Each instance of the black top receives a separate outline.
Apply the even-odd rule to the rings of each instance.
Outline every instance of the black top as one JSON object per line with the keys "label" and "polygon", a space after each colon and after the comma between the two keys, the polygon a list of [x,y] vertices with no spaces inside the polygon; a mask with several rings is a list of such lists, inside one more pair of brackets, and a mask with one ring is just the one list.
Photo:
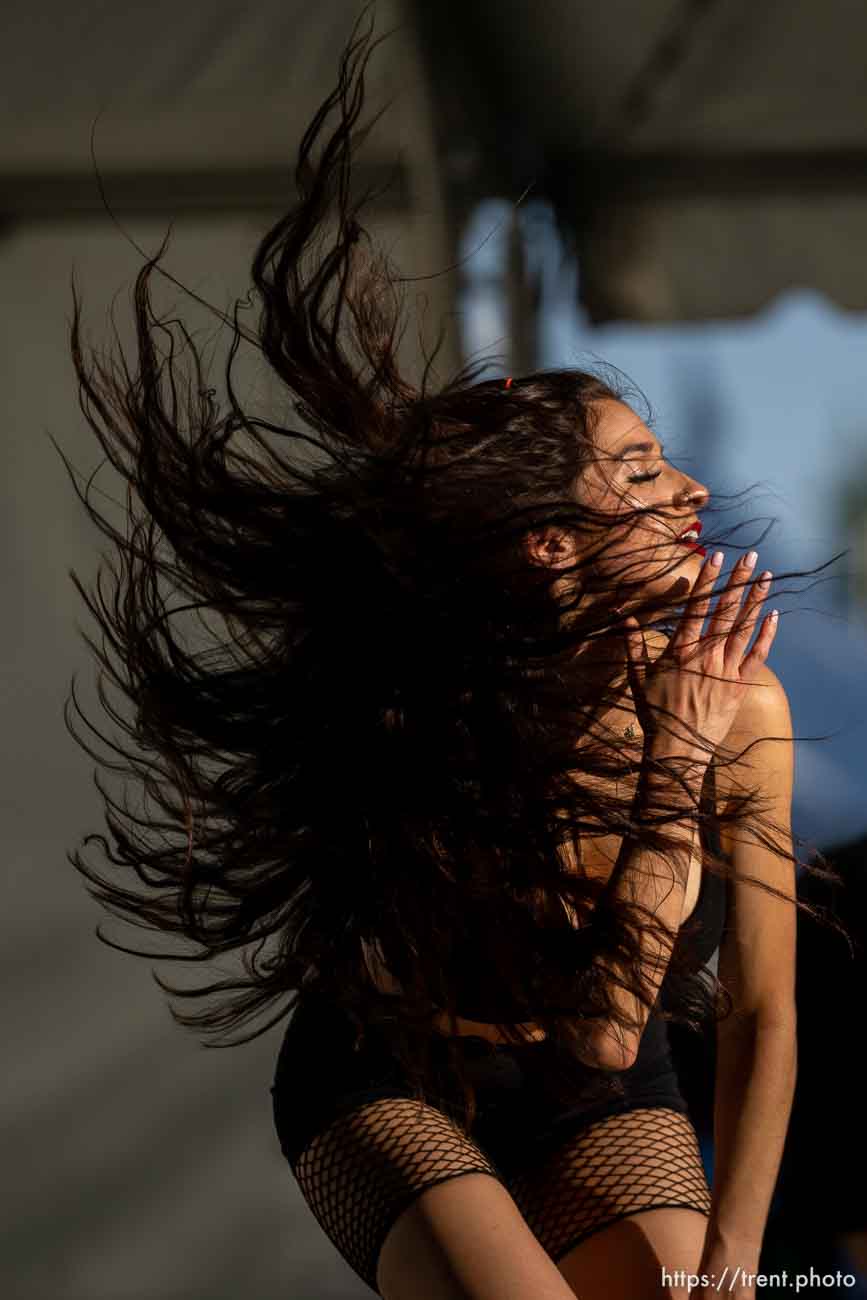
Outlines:
{"label": "black top", "polygon": [[[675,944],[681,950],[687,945],[691,957],[690,966],[697,971],[707,964],[721,942],[727,911],[727,887],[725,879],[703,869],[698,897],[690,915],[680,928]],[[510,1014],[497,1016],[494,1012],[496,1004],[494,991],[486,986],[486,970],[483,935],[479,935],[479,943],[465,943],[461,948],[461,968],[466,987],[456,1011],[460,1017],[486,1023],[509,1022],[516,1017]],[[718,854],[722,848],[713,818],[716,806],[716,787],[714,765],[710,762],[701,796],[702,804],[712,815],[712,824],[705,835],[703,825],[701,843]]]}
{"label": "black top", "polygon": [[[681,948],[688,944],[695,969],[699,969],[707,963],[717,949],[722,938],[727,914],[727,880],[706,870],[702,870],[699,894],[692,912],[679,930],[676,943]],[[716,803],[716,786],[714,764],[710,763],[702,795],[702,803],[711,814],[711,822],[706,835],[702,835],[702,846],[717,854],[721,854],[722,848],[715,817]]]}

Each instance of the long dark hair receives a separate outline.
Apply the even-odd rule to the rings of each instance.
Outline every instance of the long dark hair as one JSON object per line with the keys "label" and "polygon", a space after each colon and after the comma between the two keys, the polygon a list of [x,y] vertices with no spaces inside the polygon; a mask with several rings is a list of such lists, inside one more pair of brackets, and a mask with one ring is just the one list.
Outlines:
{"label": "long dark hair", "polygon": [[[600,401],[630,394],[620,375],[567,369],[483,382],[479,360],[436,387],[430,379],[439,343],[413,386],[395,360],[405,315],[400,280],[358,220],[367,196],[351,200],[350,161],[359,140],[365,66],[375,46],[370,23],[343,51],[338,81],[302,138],[296,169],[297,201],[263,237],[251,273],[262,305],[258,334],[242,329],[235,310],[223,410],[184,324],[155,316],[148,287],[168,242],[140,269],[133,294],[139,369],[85,360],[74,280],[71,349],[82,411],[112,464],[127,482],[127,530],[119,531],[75,485],[80,500],[118,554],[108,590],[73,581],[102,631],[102,644],[85,637],[100,665],[100,701],[132,745],[101,737],[122,761],[102,757],[66,721],[76,741],[105,768],[132,776],[153,806],[137,813],[100,785],[110,837],[91,833],[113,869],[101,876],[75,851],[68,856],[100,904],[143,928],[184,937],[198,949],[169,958],[200,963],[238,951],[243,970],[194,990],[159,986],[179,999],[221,995],[205,1010],[171,1013],[180,1024],[217,1035],[282,1004],[256,1031],[216,1047],[251,1041],[287,1015],[302,996],[320,994],[342,1007],[360,1033],[378,1026],[423,1096],[435,1010],[460,1014],[460,948],[483,943],[485,976],[510,1016],[499,1028],[516,1043],[530,1019],[582,1060],[592,1056],[587,1026],[600,1015],[625,1026],[617,984],[650,1006],[640,943],[657,918],[567,863],[563,850],[585,836],[628,832],[650,847],[676,851],[664,816],[635,825],[614,780],[642,757],[601,716],[623,698],[583,678],[575,651],[592,638],[618,635],[611,607],[625,604],[656,627],[680,615],[679,596],[649,598],[626,568],[607,589],[592,560],[610,517],[579,503],[574,489],[597,454],[594,437]],[[708,970],[697,971],[687,942],[672,952],[660,1013],[694,1026],[730,1013],[731,1000]],[[243,410],[232,383],[232,362],[242,340],[260,349],[289,398],[294,428]],[[794,865],[790,830],[768,820],[761,790],[742,788],[723,809],[696,808],[701,822],[743,828]],[[592,539],[583,562],[557,574],[528,560],[526,535],[552,523]],[[208,643],[195,648],[171,623],[183,611],[212,616]],[[376,990],[370,960],[381,960],[401,985],[395,994]],[[706,849],[705,868],[723,876],[735,873],[729,856]],[[193,370],[178,382],[175,328],[189,349]],[[132,705],[130,717],[119,713],[104,690],[104,673]],[[469,1124],[476,1099],[449,1039],[463,1087]],[[741,757],[719,748],[716,767]],[[821,854],[809,871],[832,875]],[[172,608],[164,584],[183,598]],[[110,942],[135,955],[167,958]]]}

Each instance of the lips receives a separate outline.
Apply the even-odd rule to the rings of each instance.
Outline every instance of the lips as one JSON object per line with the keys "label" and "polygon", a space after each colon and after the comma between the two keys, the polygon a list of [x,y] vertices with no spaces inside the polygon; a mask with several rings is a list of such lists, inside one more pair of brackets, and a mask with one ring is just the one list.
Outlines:
{"label": "lips", "polygon": [[[688,540],[696,540],[701,535],[703,525],[700,521],[696,519],[684,529],[682,533],[675,539],[679,541]],[[695,539],[686,537],[687,533],[695,533]]]}
{"label": "lips", "polygon": [[[700,521],[695,520],[676,539],[677,543],[682,545],[703,557],[705,557],[707,553],[704,547],[700,545],[697,539],[702,530],[702,525]],[[687,536],[687,534],[693,534],[693,536]]]}

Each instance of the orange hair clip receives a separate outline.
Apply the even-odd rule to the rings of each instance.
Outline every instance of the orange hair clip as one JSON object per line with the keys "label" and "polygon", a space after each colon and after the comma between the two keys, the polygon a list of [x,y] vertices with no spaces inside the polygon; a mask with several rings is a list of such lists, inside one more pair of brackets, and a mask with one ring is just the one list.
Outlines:
{"label": "orange hair clip", "polygon": [[508,377],[505,382],[505,389],[509,389],[513,381],[513,377]]}

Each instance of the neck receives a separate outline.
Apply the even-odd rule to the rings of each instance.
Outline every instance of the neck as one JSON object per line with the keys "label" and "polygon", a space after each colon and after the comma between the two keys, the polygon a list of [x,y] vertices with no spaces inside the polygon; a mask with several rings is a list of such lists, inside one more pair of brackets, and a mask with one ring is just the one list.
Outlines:
{"label": "neck", "polygon": [[[617,707],[606,709],[599,718],[621,732],[631,731],[634,735],[641,732],[637,722],[632,693],[628,682],[626,648],[621,636],[613,635],[588,642],[577,651],[574,658],[579,662],[583,680],[590,682],[595,689],[617,697],[622,701]],[[660,630],[644,628],[644,636],[651,662],[655,660],[668,644],[669,636]]]}

